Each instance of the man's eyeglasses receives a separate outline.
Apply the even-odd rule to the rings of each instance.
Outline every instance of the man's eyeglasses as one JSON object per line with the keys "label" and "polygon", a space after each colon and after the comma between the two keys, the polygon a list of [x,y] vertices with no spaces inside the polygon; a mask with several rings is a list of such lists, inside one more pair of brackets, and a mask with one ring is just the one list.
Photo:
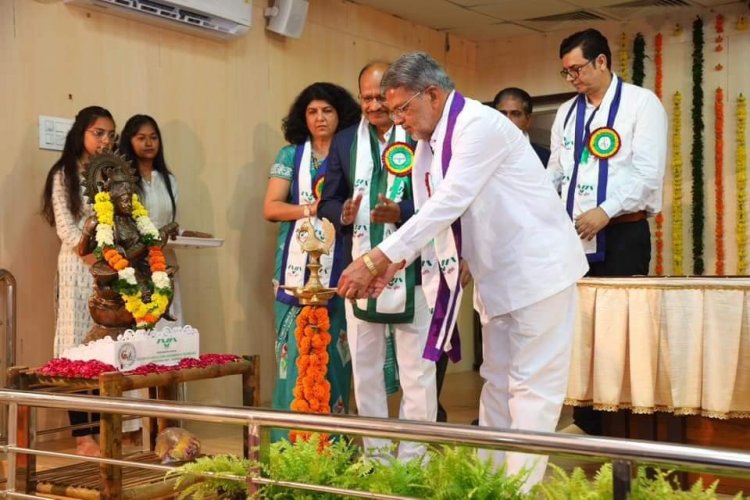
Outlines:
{"label": "man's eyeglasses", "polygon": [[107,137],[111,142],[115,140],[116,136],[115,131],[109,131],[99,128],[86,129],[88,133],[89,131],[96,139],[100,141]]}
{"label": "man's eyeglasses", "polygon": [[395,108],[389,113],[389,117],[394,121],[398,118],[398,119],[402,118],[408,110],[409,106],[412,101],[423,93],[427,89],[423,89],[412,96],[406,102],[400,106]]}
{"label": "man's eyeglasses", "polygon": [[572,66],[568,68],[565,68],[560,71],[560,74],[562,77],[567,79],[569,75],[573,80],[579,76],[581,70],[587,65],[591,63],[597,59],[595,58],[592,59],[589,59],[586,63]]}
{"label": "man's eyeglasses", "polygon": [[359,97],[362,102],[369,105],[375,102],[379,103],[380,104],[384,104],[385,101],[385,97],[381,95],[360,95]]}

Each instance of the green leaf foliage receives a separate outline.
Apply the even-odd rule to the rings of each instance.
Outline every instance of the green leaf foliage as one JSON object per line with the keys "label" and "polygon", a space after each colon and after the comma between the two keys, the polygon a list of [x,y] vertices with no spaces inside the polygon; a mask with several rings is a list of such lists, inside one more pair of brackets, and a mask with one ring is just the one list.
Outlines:
{"label": "green leaf foliage", "polygon": [[[528,472],[506,475],[503,467],[497,468],[488,460],[483,460],[474,448],[445,446],[432,449],[424,457],[402,462],[392,457],[392,449],[382,450],[378,459],[362,456],[359,448],[340,438],[325,446],[320,445],[318,436],[314,435],[309,441],[299,441],[293,444],[283,440],[271,445],[269,465],[261,466],[256,462],[227,455],[200,458],[169,473],[179,478],[174,490],[181,490],[178,499],[246,498],[247,483],[226,478],[200,478],[200,472],[222,473],[240,477],[256,473],[262,469],[265,477],[275,480],[314,484],[391,495],[440,500],[537,500],[610,500],[613,496],[613,481],[612,464],[606,463],[590,480],[580,467],[568,472],[553,464],[549,465],[545,481],[526,493],[521,490]],[[673,472],[639,466],[631,483],[631,500],[671,499],[686,500],[702,500],[715,499],[718,480],[706,488],[699,479],[687,492],[681,490]],[[342,498],[336,495],[272,485],[262,487],[259,497],[275,499],[325,500]]]}

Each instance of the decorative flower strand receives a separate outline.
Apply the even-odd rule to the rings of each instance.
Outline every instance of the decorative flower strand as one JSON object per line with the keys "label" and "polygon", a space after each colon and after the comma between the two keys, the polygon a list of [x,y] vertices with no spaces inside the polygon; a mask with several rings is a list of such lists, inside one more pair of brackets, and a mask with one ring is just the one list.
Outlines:
{"label": "decorative flower strand", "polygon": [[[655,232],[655,241],[656,251],[655,268],[656,274],[660,276],[664,275],[664,232],[663,228],[664,222],[664,217],[663,212],[659,212],[655,218],[656,227]],[[658,33],[655,38],[655,93],[659,99],[662,99],[663,75],[663,59],[662,55],[663,41],[662,33]]]}
{"label": "decorative flower strand", "polygon": [[679,91],[674,94],[672,133],[672,158],[671,162],[672,170],[672,183],[673,199],[672,222],[672,274],[680,276],[684,275],[683,266],[684,255],[682,205],[682,171],[683,163],[681,149],[682,145],[681,140],[682,118],[682,97]]}
{"label": "decorative flower strand", "polygon": [[725,260],[724,245],[724,203],[723,166],[724,130],[724,109],[723,104],[724,96],[723,89],[720,87],[716,89],[715,102],[715,156],[716,216],[715,240],[716,254],[716,261],[715,274],[721,276],[725,274],[724,267]]}
{"label": "decorative flower strand", "polygon": [[118,271],[118,279],[114,288],[119,292],[127,310],[135,320],[137,328],[152,329],[166,311],[172,294],[171,280],[166,272],[166,261],[159,243],[159,233],[149,218],[147,209],[140,203],[137,195],[133,194],[132,202],[133,208],[132,214],[142,241],[148,248],[148,260],[153,288],[150,302],[143,302],[142,293],[136,279],[135,270],[126,258],[114,246],[114,209],[109,192],[100,192],[95,195],[94,211],[97,217],[96,239],[97,245],[95,254],[103,258],[112,269]]}
{"label": "decorative flower strand", "polygon": [[629,54],[627,42],[627,36],[625,32],[623,32],[620,37],[619,60],[619,75],[623,81],[627,81],[629,79],[628,74],[628,70]]}
{"label": "decorative flower strand", "polygon": [[[293,392],[294,398],[290,406],[292,411],[304,413],[325,414],[330,413],[331,386],[326,376],[328,370],[329,356],[327,349],[331,341],[330,328],[330,321],[327,307],[305,306],[298,315],[295,333],[299,354],[296,362],[298,370],[298,377]],[[290,441],[295,442],[299,439],[306,441],[310,439],[311,432],[291,431],[290,436]],[[320,441],[322,447],[326,446],[329,440],[327,435],[321,434]]]}
{"label": "decorative flower strand", "polygon": [[746,138],[746,128],[747,116],[746,99],[743,94],[740,94],[737,101],[736,116],[736,170],[737,214],[736,227],[735,227],[737,250],[737,275],[743,275],[747,273],[747,243],[748,239],[747,228],[748,207],[747,192],[747,161]]}
{"label": "decorative flower strand", "polygon": [[644,64],[645,58],[645,40],[643,34],[639,32],[635,36],[633,44],[633,49],[632,80],[632,84],[643,87],[645,75],[645,68]]}
{"label": "decorative flower strand", "polygon": [[693,138],[691,152],[691,161],[693,182],[692,191],[692,236],[693,258],[693,275],[704,275],[704,244],[703,240],[704,234],[704,183],[703,160],[704,141],[703,132],[704,128],[703,115],[703,65],[704,59],[703,54],[704,40],[702,19],[698,16],[693,23],[693,38],[692,69],[693,83],[692,118]]}

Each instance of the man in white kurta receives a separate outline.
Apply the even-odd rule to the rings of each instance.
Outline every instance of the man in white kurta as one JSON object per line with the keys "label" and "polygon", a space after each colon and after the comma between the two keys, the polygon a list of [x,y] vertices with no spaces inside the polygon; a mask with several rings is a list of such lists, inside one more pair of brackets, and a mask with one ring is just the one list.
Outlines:
{"label": "man in white kurta", "polygon": [[[590,265],[590,276],[627,276],[648,274],[651,254],[651,237],[647,218],[661,211],[663,182],[667,145],[667,115],[659,99],[649,90],[623,82],[611,69],[611,55],[607,39],[597,30],[589,29],[572,35],[561,42],[560,55],[563,68],[561,73],[579,93],[559,108],[551,132],[551,156],[548,165],[548,172],[579,234]],[[574,422],[588,434],[602,434],[602,415],[589,408],[578,408],[574,409]]]}
{"label": "man in white kurta", "polygon": [[[453,83],[437,62],[425,52],[403,54],[387,71],[382,84],[393,120],[419,141],[412,176],[418,210],[400,229],[347,268],[339,281],[339,293],[348,298],[377,293],[398,268],[421,255],[423,263],[423,285],[436,317],[446,301],[446,289],[451,298],[459,288],[454,260],[464,258],[475,280],[475,303],[483,323],[483,364],[480,371],[485,381],[480,400],[480,426],[554,432],[566,390],[576,297],[575,283],[588,269],[578,238],[536,154],[519,129],[500,113],[455,91]],[[525,466],[532,468],[528,486],[543,478],[547,457],[495,452],[493,458],[498,466],[504,461],[512,474]],[[440,325],[440,346],[447,350],[453,325]],[[436,294],[429,277],[436,274],[441,284]],[[431,269],[429,263],[433,258],[439,263]],[[444,322],[456,321],[448,313]]]}

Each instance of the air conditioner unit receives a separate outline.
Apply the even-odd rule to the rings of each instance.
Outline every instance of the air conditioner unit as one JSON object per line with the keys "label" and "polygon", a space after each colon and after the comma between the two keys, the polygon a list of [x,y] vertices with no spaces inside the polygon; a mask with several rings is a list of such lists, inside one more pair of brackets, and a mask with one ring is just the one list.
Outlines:
{"label": "air conditioner unit", "polygon": [[251,24],[252,4],[250,0],[64,0],[66,3],[94,8],[103,12],[120,15],[169,28],[214,38],[227,39],[239,37],[247,32]]}

